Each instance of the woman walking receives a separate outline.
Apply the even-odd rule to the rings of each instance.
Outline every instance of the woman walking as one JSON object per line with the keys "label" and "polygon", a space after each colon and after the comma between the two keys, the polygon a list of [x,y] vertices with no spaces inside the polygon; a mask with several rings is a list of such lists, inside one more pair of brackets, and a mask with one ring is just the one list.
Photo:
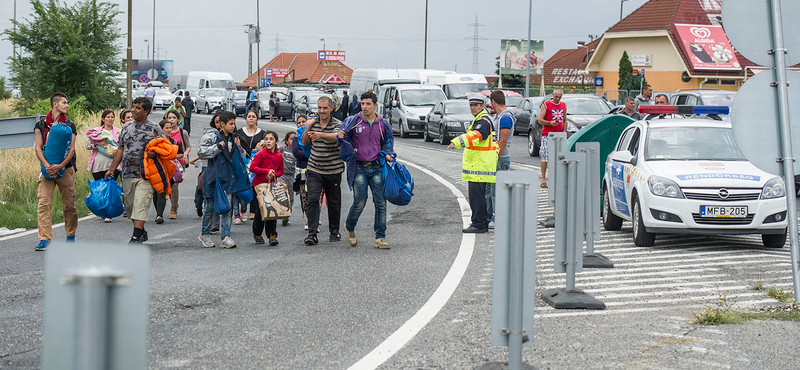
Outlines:
{"label": "woman walking", "polygon": [[[265,132],[257,127],[258,116],[254,109],[245,113],[246,125],[236,131],[236,135],[239,139],[240,146],[245,156],[245,162],[252,161],[255,148],[265,137]],[[243,203],[234,194],[234,199],[231,206],[234,212],[234,217],[233,224],[238,225],[247,221],[247,204]],[[253,206],[258,207],[257,203],[254,199],[251,203],[251,214],[254,213]]]}
{"label": "woman walking", "polygon": [[[101,126],[88,130],[86,134],[87,138],[85,148],[92,151],[88,161],[88,165],[87,170],[92,173],[94,180],[101,180],[112,164],[114,154],[118,146],[117,142],[120,129],[114,126],[115,114],[112,110],[104,110],[101,115]],[[118,179],[122,166],[118,166],[114,173],[114,180]],[[112,221],[109,217],[102,220],[107,223]]]}
{"label": "woman walking", "polygon": [[269,120],[272,121],[277,121],[277,117],[275,117],[276,108],[279,102],[279,99],[277,98],[277,94],[276,92],[272,92],[270,97],[269,104],[269,113],[270,117]]}
{"label": "woman walking", "polygon": [[[279,150],[282,153],[284,161],[284,174],[277,180],[286,185],[289,194],[290,206],[290,210],[293,206],[295,174],[296,160],[292,152],[292,144],[296,136],[296,132],[290,131],[286,133],[284,140],[281,143]],[[282,226],[289,226],[289,220],[290,219],[286,218],[282,220]]]}
{"label": "woman walking", "polygon": [[[283,156],[277,147],[278,141],[278,135],[273,131],[266,131],[264,142],[265,148],[259,151],[254,157],[250,167],[250,171],[255,174],[252,182],[253,186],[265,183],[276,183],[278,178],[282,176],[284,172],[284,161]],[[269,238],[269,245],[273,246],[278,244],[277,235],[277,220],[263,220],[260,207],[254,207],[253,231],[254,239],[257,244],[265,244],[262,234],[265,230]]]}
{"label": "woman walking", "polygon": [[[168,136],[174,143],[180,147],[179,152],[183,151],[183,155],[177,160],[182,168],[175,171],[180,171],[183,173],[188,166],[188,157],[191,150],[191,146],[187,131],[180,127],[180,118],[178,112],[174,110],[169,110],[166,115],[166,117],[171,126],[171,132]],[[177,219],[177,211],[179,207],[179,187],[180,183],[175,183],[172,187],[172,193],[170,199],[171,207],[169,219]]]}
{"label": "woman walking", "polygon": [[[300,138],[302,134],[299,130],[292,142],[292,153],[295,158],[296,169],[295,167],[296,175],[293,190],[300,196],[301,210],[306,219],[306,214],[308,198],[306,183],[306,171],[308,159],[301,145]],[[307,120],[305,114],[298,117],[297,122],[296,122],[298,130],[305,129],[305,125]],[[305,230],[308,230],[307,218],[305,224]]]}

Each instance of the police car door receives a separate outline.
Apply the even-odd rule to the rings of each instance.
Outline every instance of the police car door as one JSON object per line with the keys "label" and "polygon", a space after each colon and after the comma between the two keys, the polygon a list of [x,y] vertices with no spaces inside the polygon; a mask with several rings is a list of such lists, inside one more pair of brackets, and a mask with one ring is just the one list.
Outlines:
{"label": "police car door", "polygon": [[630,166],[630,162],[633,157],[629,150],[630,142],[636,127],[630,127],[623,132],[618,142],[617,146],[612,154],[607,166],[606,171],[609,175],[609,187],[608,192],[610,197],[609,202],[611,208],[621,215],[630,217],[629,198],[630,193],[626,188],[627,173],[628,171],[626,167]]}

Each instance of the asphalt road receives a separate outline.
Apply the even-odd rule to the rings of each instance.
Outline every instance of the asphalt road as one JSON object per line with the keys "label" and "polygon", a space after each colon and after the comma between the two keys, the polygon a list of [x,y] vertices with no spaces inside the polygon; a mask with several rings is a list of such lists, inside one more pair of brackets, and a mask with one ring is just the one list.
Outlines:
{"label": "asphalt road", "polygon": [[[196,239],[201,225],[191,203],[197,170],[190,169],[181,188],[179,218],[158,226],[148,221],[152,258],[148,350],[149,368],[160,369],[258,368],[263,369],[343,369],[371,356],[373,349],[386,342],[395,354],[377,366],[382,369],[471,369],[490,361],[505,361],[504,348],[491,346],[490,331],[493,234],[480,234],[474,239],[462,239],[464,181],[460,180],[460,153],[417,138],[397,139],[396,150],[415,178],[415,198],[405,208],[389,205],[387,237],[393,248],[387,251],[371,248],[373,208],[369,202],[356,229],[360,246],[327,242],[324,214],[320,245],[310,247],[301,244],[305,234],[299,214],[293,215],[290,226],[278,228],[280,244],[274,247],[253,244],[249,224],[231,227],[238,249],[202,249]],[[616,263],[613,270],[585,270],[577,276],[577,286],[607,304],[604,311],[556,310],[537,298],[533,345],[524,349],[524,361],[540,368],[736,368],[781,369],[794,367],[800,345],[795,339],[799,324],[782,322],[757,322],[737,326],[703,327],[692,324],[690,316],[715,303],[723,292],[733,305],[743,308],[777,303],[752,286],[792,289],[788,246],[780,250],[764,249],[758,237],[659,237],[654,248],[633,247],[629,222],[619,232],[603,232],[596,249]],[[42,333],[44,253],[34,252],[36,234],[0,239],[0,368],[39,369]],[[537,291],[564,286],[564,275],[553,273],[553,229],[537,228]],[[125,244],[130,236],[131,224],[122,217],[107,225],[91,217],[80,222],[77,240]],[[523,135],[512,138],[512,170],[538,171],[538,158],[528,156]],[[393,333],[423,313],[429,316],[403,346]],[[192,141],[195,145],[211,116],[195,114]],[[294,128],[289,122],[261,122],[259,127],[283,133]],[[457,277],[452,296],[441,297],[442,281]],[[553,212],[545,205],[546,193],[540,190],[539,215],[541,220]],[[343,201],[343,220],[353,199],[345,187]],[[441,308],[428,312],[434,297],[441,299]],[[55,239],[64,238],[63,228],[54,229]]]}

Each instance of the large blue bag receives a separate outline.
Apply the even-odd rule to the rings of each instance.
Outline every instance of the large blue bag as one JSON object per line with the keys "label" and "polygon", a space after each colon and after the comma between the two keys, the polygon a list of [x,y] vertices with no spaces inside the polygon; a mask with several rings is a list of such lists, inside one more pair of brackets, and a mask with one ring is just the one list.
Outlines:
{"label": "large blue bag", "polygon": [[85,205],[89,208],[92,213],[101,218],[113,218],[122,215],[124,211],[123,203],[121,198],[123,190],[121,186],[120,187],[114,179],[91,180],[88,181],[90,188],[90,193],[84,200]]}
{"label": "large blue bag", "polygon": [[296,131],[296,135],[298,139],[298,143],[306,158],[310,158],[311,150],[311,145],[303,145],[302,136],[305,132],[306,126],[300,126]]}
{"label": "large blue bag", "polygon": [[[55,165],[62,163],[68,154],[71,147],[72,137],[73,133],[71,127],[63,123],[59,123],[52,126],[47,137],[47,142],[44,148],[43,154],[48,163]],[[55,178],[50,177],[46,170],[44,165],[40,164],[41,168],[41,172],[44,177],[48,179],[60,179],[63,175],[65,169],[61,169]]]}
{"label": "large blue bag", "polygon": [[386,153],[381,150],[379,160],[382,167],[382,173],[385,199],[391,203],[396,205],[403,206],[409,204],[413,195],[414,181],[410,173],[405,166],[397,162],[395,154],[392,162],[388,163],[385,160]]}
{"label": "large blue bag", "polygon": [[225,214],[231,212],[232,208],[228,196],[219,181],[215,181],[216,186],[213,201],[214,213],[218,215]]}

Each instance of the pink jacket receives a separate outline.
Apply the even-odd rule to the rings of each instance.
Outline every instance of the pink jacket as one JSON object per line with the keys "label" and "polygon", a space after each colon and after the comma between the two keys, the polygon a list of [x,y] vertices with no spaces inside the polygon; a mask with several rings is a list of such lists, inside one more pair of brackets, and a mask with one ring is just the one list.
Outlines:
{"label": "pink jacket", "polygon": [[[88,164],[87,171],[91,171],[93,163],[98,153],[95,143],[103,140],[97,136],[103,131],[103,125],[95,128],[88,130],[86,134],[88,140],[86,146],[88,150],[91,145],[92,152],[88,160]],[[116,127],[112,127],[112,134],[115,141],[117,141],[119,136],[120,129]],[[118,167],[118,169],[121,169],[121,163]]]}

